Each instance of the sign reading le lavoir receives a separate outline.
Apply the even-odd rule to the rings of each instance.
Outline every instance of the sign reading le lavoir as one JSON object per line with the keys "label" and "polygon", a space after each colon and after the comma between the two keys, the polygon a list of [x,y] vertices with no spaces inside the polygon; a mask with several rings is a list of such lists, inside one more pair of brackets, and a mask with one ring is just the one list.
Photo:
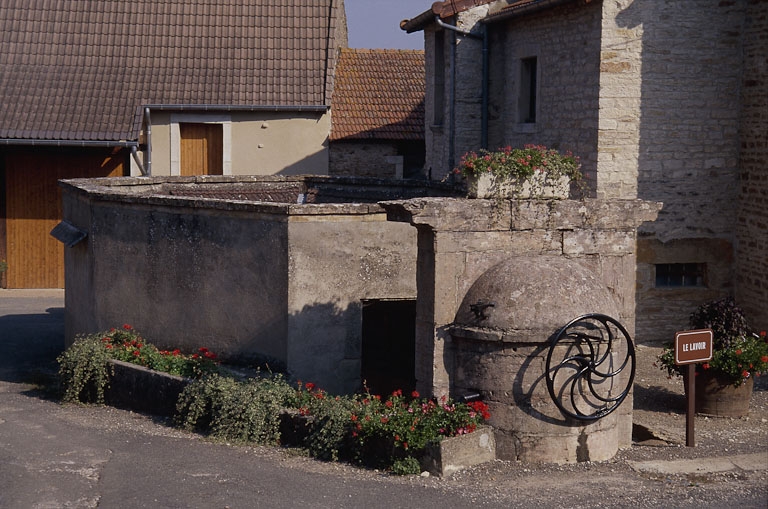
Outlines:
{"label": "sign reading le lavoir", "polygon": [[713,333],[711,329],[704,329],[700,330],[682,331],[675,334],[675,363],[678,365],[691,364],[711,360],[713,353]]}

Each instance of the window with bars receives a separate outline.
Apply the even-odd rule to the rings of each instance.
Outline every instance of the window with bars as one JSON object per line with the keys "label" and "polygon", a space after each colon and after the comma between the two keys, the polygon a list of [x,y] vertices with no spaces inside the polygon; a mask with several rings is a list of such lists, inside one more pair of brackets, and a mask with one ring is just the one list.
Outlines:
{"label": "window with bars", "polygon": [[706,263],[673,263],[671,264],[655,264],[655,286],[658,288],[681,287],[706,287]]}

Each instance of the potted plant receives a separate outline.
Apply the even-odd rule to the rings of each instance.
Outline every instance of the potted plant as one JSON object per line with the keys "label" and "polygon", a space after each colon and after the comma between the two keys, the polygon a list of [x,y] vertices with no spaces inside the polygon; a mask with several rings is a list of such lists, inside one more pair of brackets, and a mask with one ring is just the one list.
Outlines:
{"label": "potted plant", "polygon": [[[708,414],[735,417],[740,417],[747,414],[755,377],[768,370],[768,339],[764,330],[758,334],[750,330],[742,310],[738,307],[731,296],[722,299],[709,302],[698,307],[690,317],[690,326],[694,329],[711,329],[713,333],[713,357],[709,362],[697,364],[695,386],[696,412]],[[687,370],[684,366],[677,366],[674,361],[674,345],[668,344],[659,357],[662,369],[666,369],[670,376],[686,374]]]}
{"label": "potted plant", "polygon": [[569,152],[562,154],[556,150],[540,145],[526,145],[522,148],[505,147],[492,152],[483,149],[465,153],[454,173],[463,176],[467,181],[469,196],[475,198],[498,198],[566,199],[569,195],[571,182],[581,180],[580,165],[579,160]]}

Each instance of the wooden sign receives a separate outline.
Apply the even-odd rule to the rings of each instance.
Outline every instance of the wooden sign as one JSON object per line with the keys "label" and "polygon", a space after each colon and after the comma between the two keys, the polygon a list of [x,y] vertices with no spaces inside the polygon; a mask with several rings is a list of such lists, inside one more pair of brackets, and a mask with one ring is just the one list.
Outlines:
{"label": "wooden sign", "polygon": [[675,338],[675,364],[680,365],[704,362],[712,359],[713,353],[713,333],[711,329],[703,329],[701,330],[681,331],[676,333]]}
{"label": "wooden sign", "polygon": [[713,355],[713,331],[709,328],[700,330],[680,331],[675,334],[675,365],[688,365],[687,370],[686,393],[687,402],[686,423],[686,446],[691,447],[695,446],[694,418],[695,414],[695,364],[706,361],[711,360]]}

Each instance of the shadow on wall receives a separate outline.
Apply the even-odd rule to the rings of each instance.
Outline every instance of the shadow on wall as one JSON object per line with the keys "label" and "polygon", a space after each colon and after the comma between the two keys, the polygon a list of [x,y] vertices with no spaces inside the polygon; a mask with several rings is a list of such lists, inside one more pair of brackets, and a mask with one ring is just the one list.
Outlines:
{"label": "shadow on wall", "polygon": [[332,393],[347,393],[359,390],[365,386],[371,393],[384,395],[398,389],[411,391],[414,387],[415,300],[368,300],[361,303],[352,303],[343,309],[334,303],[305,305],[300,312],[291,314],[288,319],[287,371],[291,377],[312,382]]}

